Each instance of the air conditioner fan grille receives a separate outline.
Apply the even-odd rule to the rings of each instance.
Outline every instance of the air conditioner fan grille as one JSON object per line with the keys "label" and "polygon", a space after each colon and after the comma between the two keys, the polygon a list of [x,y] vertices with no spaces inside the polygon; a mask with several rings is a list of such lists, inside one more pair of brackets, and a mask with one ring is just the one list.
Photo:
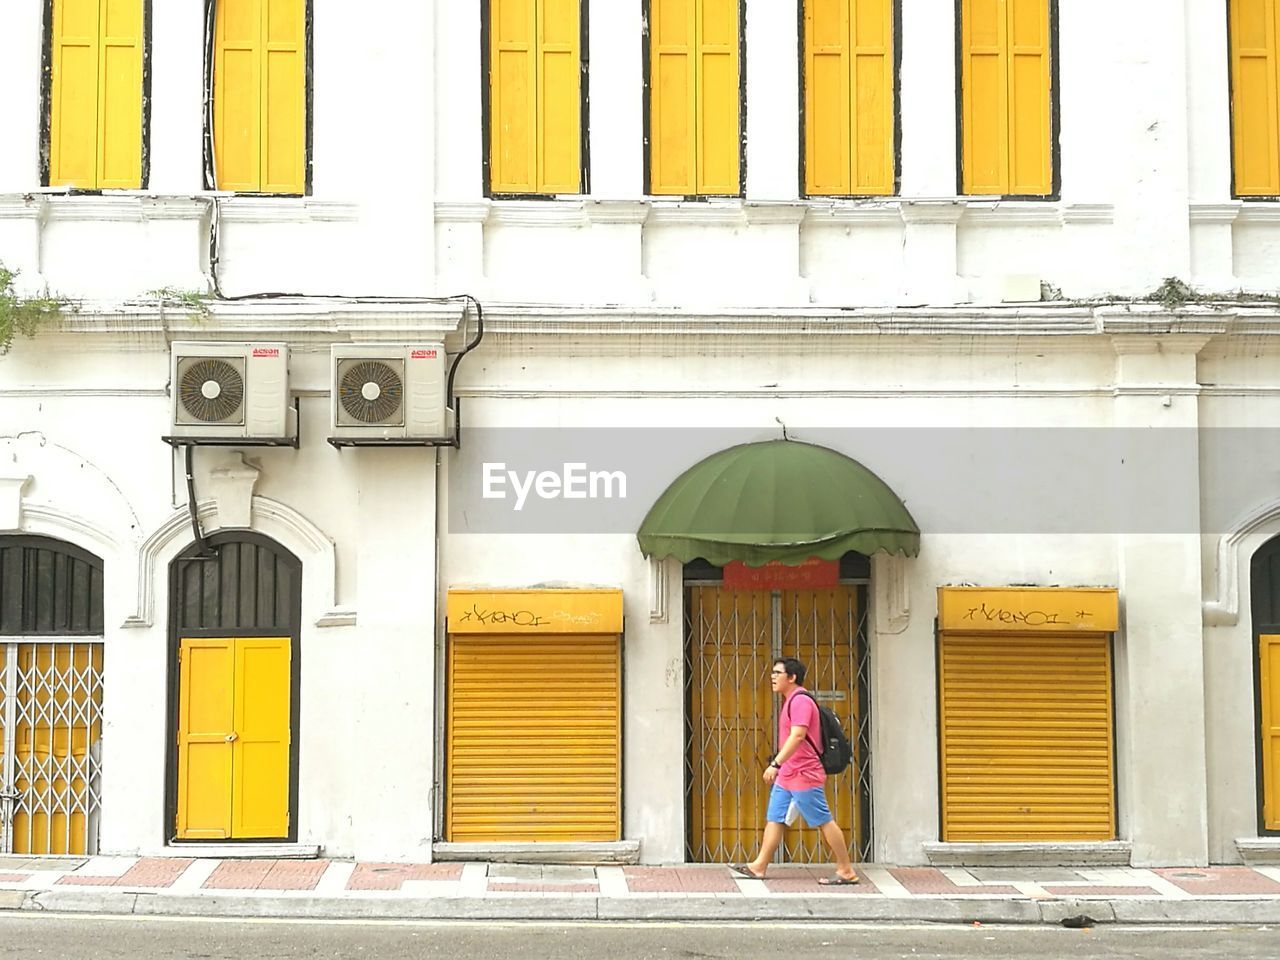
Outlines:
{"label": "air conditioner fan grille", "polygon": [[183,410],[194,419],[204,423],[222,423],[234,419],[244,400],[244,379],[240,372],[230,363],[221,359],[209,358],[196,361],[187,366],[180,379],[179,396]]}
{"label": "air conditioner fan grille", "polygon": [[344,411],[355,420],[367,424],[380,424],[392,418],[401,408],[403,400],[403,379],[389,363],[373,360],[354,362],[343,371],[339,384],[339,400]]}

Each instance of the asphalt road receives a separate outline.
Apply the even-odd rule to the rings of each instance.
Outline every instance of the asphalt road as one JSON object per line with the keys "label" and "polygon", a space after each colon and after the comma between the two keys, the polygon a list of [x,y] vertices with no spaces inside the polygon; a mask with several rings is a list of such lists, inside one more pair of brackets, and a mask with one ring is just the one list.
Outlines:
{"label": "asphalt road", "polygon": [[1052,927],[739,923],[723,924],[598,922],[568,923],[391,922],[191,920],[175,918],[0,914],[0,960],[265,960],[375,958],[379,960],[489,960],[494,957],[545,960],[767,960],[884,960],[942,958],[1112,960],[1227,958],[1231,960],[1273,960],[1280,955],[1280,927],[1132,927],[1102,926],[1085,931]]}

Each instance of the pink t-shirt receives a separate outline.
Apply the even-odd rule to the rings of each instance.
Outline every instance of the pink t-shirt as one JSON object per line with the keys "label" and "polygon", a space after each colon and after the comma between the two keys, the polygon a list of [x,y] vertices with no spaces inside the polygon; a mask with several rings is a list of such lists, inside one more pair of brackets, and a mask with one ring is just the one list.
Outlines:
{"label": "pink t-shirt", "polygon": [[798,687],[785,701],[779,715],[778,740],[779,750],[789,737],[792,726],[805,725],[807,729],[805,740],[782,765],[776,781],[782,788],[790,790],[802,790],[824,786],[825,774],[815,744],[820,736],[820,718],[815,701],[802,693],[803,689]]}

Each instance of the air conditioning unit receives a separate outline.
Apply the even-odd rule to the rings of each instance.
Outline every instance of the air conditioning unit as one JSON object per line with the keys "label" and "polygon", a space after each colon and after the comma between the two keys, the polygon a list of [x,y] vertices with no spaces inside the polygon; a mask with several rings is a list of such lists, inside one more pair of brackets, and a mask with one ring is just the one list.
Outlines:
{"label": "air conditioning unit", "polygon": [[208,343],[174,342],[171,349],[172,437],[195,441],[260,440],[282,441],[295,434],[294,412],[289,404],[288,379],[288,347],[282,343]]}
{"label": "air conditioning unit", "polygon": [[446,355],[442,343],[419,344],[335,344],[331,346],[332,370],[332,434],[330,440],[337,445],[369,443],[446,441],[451,437],[452,419],[446,405]]}

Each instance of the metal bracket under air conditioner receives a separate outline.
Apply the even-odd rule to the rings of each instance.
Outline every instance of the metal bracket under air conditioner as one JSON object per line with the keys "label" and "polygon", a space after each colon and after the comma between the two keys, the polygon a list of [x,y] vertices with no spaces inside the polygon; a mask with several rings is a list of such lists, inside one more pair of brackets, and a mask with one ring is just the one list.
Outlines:
{"label": "metal bracket under air conditioner", "polygon": [[161,436],[162,441],[176,448],[200,446],[243,447],[255,446],[299,448],[301,433],[300,406],[298,398],[294,396],[293,403],[295,434],[291,437],[243,437],[181,436]]}

